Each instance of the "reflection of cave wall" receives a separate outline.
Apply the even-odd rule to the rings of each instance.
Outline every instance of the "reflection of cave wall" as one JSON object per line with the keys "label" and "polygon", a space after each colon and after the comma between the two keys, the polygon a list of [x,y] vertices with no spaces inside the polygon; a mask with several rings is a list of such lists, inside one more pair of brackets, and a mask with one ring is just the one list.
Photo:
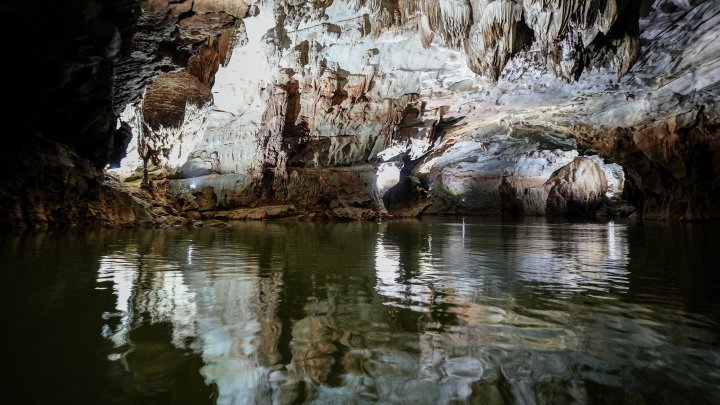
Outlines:
{"label": "reflection of cave wall", "polygon": [[[541,402],[584,400],[602,392],[653,399],[692,395],[693,403],[717,397],[715,312],[718,296],[713,254],[718,242],[716,229],[706,226],[551,223],[539,218],[522,222],[470,217],[461,220],[435,219],[334,224],[281,222],[243,223],[234,230],[194,229],[74,231],[10,235],[0,247],[15,271],[3,273],[5,288],[23,278],[33,290],[6,288],[1,296],[10,343],[19,346],[38,341],[38,350],[7,352],[8,387],[2,395],[11,402],[61,400],[65,402],[159,401],[201,402],[215,391],[223,403],[252,398],[264,403],[272,399],[338,401],[360,397],[389,402],[399,393],[420,403],[443,403],[449,398],[482,402],[490,398],[533,398]],[[59,374],[53,368],[36,366],[51,361],[82,363]],[[671,384],[660,390],[639,383],[647,378]],[[38,266],[37,250],[42,251],[47,266]],[[78,378],[92,384],[77,391]],[[691,366],[673,376],[676,364]],[[52,392],[31,389],[39,384],[52,388]],[[686,272],[676,272],[676,264],[685,266]]]}
{"label": "reflection of cave wall", "polygon": [[[612,318],[597,315],[618,310],[616,301],[602,298],[605,293],[617,298],[636,288],[628,271],[630,227],[620,224],[552,224],[540,219],[519,223],[468,218],[461,220],[394,221],[383,223],[245,223],[235,233],[212,230],[142,231],[118,253],[109,254],[100,260],[99,282],[127,292],[118,294],[117,316],[129,317],[132,331],[127,335],[136,347],[126,353],[128,371],[139,378],[148,371],[148,364],[136,357],[157,350],[172,360],[188,340],[194,353],[183,361],[202,359],[201,371],[207,383],[215,384],[220,404],[248,400],[326,401],[361,397],[383,402],[399,396],[421,403],[439,403],[453,399],[521,398],[581,400],[596,394],[598,388],[565,367],[617,361],[643,365],[661,356],[666,343],[657,328],[674,328],[675,322],[649,327],[645,319],[626,318],[620,325]],[[607,349],[604,343],[616,333],[643,335],[641,347]],[[167,331],[193,326],[197,340],[177,339]],[[633,302],[631,310],[649,314],[658,309]],[[605,389],[628,389],[623,381],[613,379]],[[683,303],[685,298],[670,287],[673,302]],[[612,334],[598,340],[597,327]],[[122,280],[128,273],[141,274],[141,278]],[[641,274],[655,271],[653,266],[641,266]],[[614,369],[601,369],[595,377],[613,373]],[[524,289],[549,293],[544,299]],[[538,373],[526,374],[529,360]],[[188,271],[200,265],[205,271]]]}
{"label": "reflection of cave wall", "polygon": [[[223,400],[253,397],[265,402],[276,394],[315,400],[363,395],[381,402],[399,391],[421,403],[492,393],[514,397],[551,395],[543,389],[553,386],[557,395],[596,393],[598,388],[566,367],[611,363],[630,373],[686,349],[694,360],[707,352],[696,345],[713,348],[713,323],[699,314],[702,305],[717,304],[716,285],[703,280],[716,280],[711,254],[718,241],[713,227],[651,224],[640,227],[626,224],[550,222],[540,218],[521,221],[468,217],[463,219],[429,218],[423,220],[352,223],[255,222],[239,224],[235,230],[181,229],[43,233],[28,233],[8,240],[0,249],[15,259],[8,280],[30,277],[36,293],[20,290],[1,298],[18,297],[31,318],[8,317],[8,324],[18,331],[31,323],[48,333],[27,340],[52,338],[72,344],[48,357],[44,351],[9,353],[12,367],[25,371],[47,358],[79,359],[108,374],[94,373],[87,380],[106,384],[102,390],[89,387],[78,395],[104,399],[118,392],[163,397],[171,386],[173,392],[208,393],[203,385],[215,383]],[[37,369],[31,381],[16,377],[20,388],[44,381],[64,396],[77,391],[67,382],[81,377],[88,368],[79,366],[59,375],[53,370]],[[644,377],[629,373],[627,379],[610,379],[609,390],[641,389],[644,395],[655,390],[636,383]],[[718,377],[693,367],[683,375],[706,383]],[[18,256],[40,248],[52,266],[38,266],[34,256]],[[617,367],[603,368],[582,376],[601,378],[617,375]],[[692,274],[708,273],[709,279],[677,273],[673,263],[684,263]],[[607,345],[608,339],[625,339],[636,338],[633,345]],[[102,354],[86,350],[85,341],[99,343]],[[60,335],[56,325],[68,322],[75,328]],[[151,379],[153,369],[171,376],[167,379]],[[666,365],[653,371],[666,376],[672,368]],[[703,366],[711,367],[718,359],[711,355]],[[81,307],[90,318],[72,315]],[[539,373],[526,374],[529,361]],[[32,398],[51,397],[50,393],[38,392]],[[63,254],[68,250],[83,252],[83,256]],[[78,266],[79,257],[87,259],[86,266]],[[658,253],[657,246],[675,245]],[[3,306],[17,314],[19,307]]]}

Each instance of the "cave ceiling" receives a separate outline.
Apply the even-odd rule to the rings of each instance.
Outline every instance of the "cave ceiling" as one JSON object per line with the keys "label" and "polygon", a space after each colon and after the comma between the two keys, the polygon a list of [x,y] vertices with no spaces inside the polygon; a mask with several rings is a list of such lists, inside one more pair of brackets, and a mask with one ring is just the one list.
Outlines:
{"label": "cave ceiling", "polygon": [[[6,189],[34,189],[41,198],[36,201],[11,193],[2,201],[9,222],[47,222],[67,211],[79,219],[88,214],[57,196],[62,213],[53,215],[44,190],[67,190],[72,175],[54,176],[47,181],[31,174],[67,164],[46,158],[60,149],[83,170],[77,193],[82,201],[96,201],[103,168],[110,164],[121,181],[136,179],[143,163],[138,150],[142,133],[158,137],[161,152],[151,168],[154,179],[169,179],[174,194],[190,193],[191,178],[214,175],[201,190],[213,201],[200,203],[190,195],[187,206],[211,210],[281,204],[358,219],[376,217],[394,202],[376,182],[382,169],[412,173],[421,188],[434,191],[429,213],[498,213],[507,209],[542,215],[548,203],[551,174],[560,188],[578,170],[603,171],[610,191],[625,187],[624,195],[646,218],[700,220],[720,217],[720,83],[720,2],[709,0],[279,0],[80,0],[49,5],[36,1],[2,6],[0,12],[8,21],[35,15],[42,29],[28,32],[25,41],[11,41],[8,54],[27,55],[22,80],[6,80],[7,94],[16,101],[7,116],[22,136],[9,136],[13,148],[22,151],[3,163],[11,174]],[[27,44],[43,44],[43,52],[30,53]]]}
{"label": "cave ceiling", "polygon": [[[452,132],[461,137],[472,133],[475,127],[498,123],[510,129],[546,128],[538,133],[554,133],[545,142],[557,141],[560,148],[567,145],[559,138],[578,136],[575,132],[641,125],[709,105],[712,112],[717,101],[717,46],[710,46],[717,37],[717,4],[712,1],[688,3],[683,1],[472,0],[376,1],[358,0],[308,1],[148,1],[139,22],[132,57],[122,60],[116,79],[116,110],[141,96],[141,90],[157,73],[186,69],[211,88],[215,98],[209,133],[230,126],[235,133],[282,132],[282,138],[302,143],[306,137],[362,137],[353,156],[338,156],[337,163],[351,163],[370,159],[393,143],[426,137],[424,148],[430,148],[437,124],[454,123]],[[376,136],[384,137],[382,148],[374,145]]]}

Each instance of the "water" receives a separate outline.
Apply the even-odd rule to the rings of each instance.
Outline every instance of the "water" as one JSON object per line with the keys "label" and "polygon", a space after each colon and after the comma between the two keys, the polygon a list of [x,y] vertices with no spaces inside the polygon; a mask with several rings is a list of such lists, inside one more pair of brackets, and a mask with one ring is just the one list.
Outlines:
{"label": "water", "polygon": [[0,307],[2,311],[1,403],[333,403],[399,403],[422,404],[463,403],[566,403],[699,404],[720,402],[720,275],[716,261],[720,238],[718,227],[608,223],[549,223],[539,219],[516,222],[482,218],[433,218],[379,223],[314,223],[262,222],[240,223],[229,229],[204,229],[69,231],[0,236]]}

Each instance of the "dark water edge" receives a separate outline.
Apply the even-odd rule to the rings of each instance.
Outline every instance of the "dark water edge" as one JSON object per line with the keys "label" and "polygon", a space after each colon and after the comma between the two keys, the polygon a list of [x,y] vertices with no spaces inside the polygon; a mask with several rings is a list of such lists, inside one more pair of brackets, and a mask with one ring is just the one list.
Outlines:
{"label": "dark water edge", "polygon": [[717,225],[641,224],[615,222],[555,223],[540,219],[515,220],[477,217],[434,218],[357,223],[247,222],[225,229],[69,230],[0,235],[0,307],[2,311],[1,403],[674,403],[720,403],[720,276],[717,263],[720,229]]}

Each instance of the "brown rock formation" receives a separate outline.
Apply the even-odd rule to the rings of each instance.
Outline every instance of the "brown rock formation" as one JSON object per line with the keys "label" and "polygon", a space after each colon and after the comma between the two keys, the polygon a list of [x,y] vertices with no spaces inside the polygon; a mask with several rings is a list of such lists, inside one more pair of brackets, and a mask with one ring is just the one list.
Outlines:
{"label": "brown rock formation", "polygon": [[529,30],[522,17],[523,13],[522,5],[509,1],[496,1],[487,5],[482,11],[477,13],[481,17],[471,26],[469,37],[465,43],[465,49],[469,59],[468,64],[475,73],[485,75],[496,81],[510,57],[522,49],[531,38]]}
{"label": "brown rock formation", "polygon": [[162,127],[171,128],[179,128],[186,116],[186,106],[190,104],[201,107],[212,101],[212,94],[207,86],[202,83],[194,76],[186,72],[170,73],[159,75],[148,88],[143,103],[143,117],[146,124],[152,129],[156,130]]}
{"label": "brown rock formation", "polygon": [[[157,74],[165,72],[175,72],[187,67],[188,71],[209,87],[213,87],[214,75],[220,66],[228,63],[236,40],[243,41],[243,27],[241,19],[245,15],[235,15],[248,7],[241,2],[232,5],[219,1],[187,1],[145,0],[137,14],[138,19],[132,42],[132,51],[116,62],[114,109],[119,112],[128,104],[137,101],[142,95],[144,88],[149,85]],[[217,9],[222,3],[227,7],[227,12]]]}
{"label": "brown rock formation", "polygon": [[[23,129],[10,140],[14,156],[3,164],[12,175],[5,189],[28,188],[28,198],[3,194],[8,223],[75,223],[114,216],[90,202],[106,202],[109,210],[123,210],[101,191],[104,180],[94,170],[119,157],[134,129],[129,123],[117,126],[116,113],[145,94],[142,116],[149,131],[163,135],[163,147],[173,151],[173,169],[157,176],[166,176],[193,157],[183,175],[214,173],[208,188],[190,195],[180,208],[192,213],[231,211],[269,204],[295,207],[299,215],[315,211],[327,217],[368,218],[384,213],[374,180],[379,162],[397,163],[402,156],[423,157],[385,202],[410,209],[405,197],[427,188],[431,212],[544,214],[585,212],[594,208],[602,187],[599,169],[577,155],[597,153],[623,165],[627,174],[626,196],[640,207],[645,218],[694,220],[718,218],[718,98],[717,3],[708,1],[546,0],[375,0],[299,1],[159,0],[107,2],[100,0],[80,0],[71,4],[46,6],[34,1],[1,9],[8,20],[33,15],[46,32],[30,32],[22,43],[46,43],[48,50],[30,58],[29,78],[7,96],[17,102],[8,115]],[[234,50],[254,64],[248,68],[229,61]],[[173,194],[188,183],[173,179]],[[212,101],[215,81],[216,106],[195,112]],[[30,47],[13,45],[10,56]],[[78,213],[62,200],[76,201]]]}
{"label": "brown rock formation", "polygon": [[603,202],[607,188],[607,181],[601,168],[593,161],[584,157],[579,157],[555,172],[546,183],[546,187],[549,189],[546,210],[548,215],[588,216]]}
{"label": "brown rock formation", "polygon": [[696,111],[690,111],[654,123],[628,128],[619,128],[610,132],[578,131],[581,142],[609,156],[625,167],[629,180],[627,199],[637,206],[645,219],[654,220],[677,220],[694,221],[720,218],[720,145],[720,125],[708,123],[708,113],[702,108]]}
{"label": "brown rock formation", "polygon": [[12,177],[5,180],[6,186],[0,192],[0,225],[5,226],[42,228],[50,226],[135,226],[145,223],[155,225],[181,220],[164,199],[162,189],[156,189],[152,195],[137,189],[130,189],[111,177],[102,176],[86,160],[70,150],[63,144],[37,137],[15,152],[19,155]]}
{"label": "brown rock formation", "polygon": [[235,44],[236,34],[231,30],[227,30],[222,32],[219,37],[209,36],[203,45],[201,45],[194,55],[189,58],[187,68],[188,72],[198,78],[204,84],[210,88],[213,86],[215,75],[221,65],[223,66],[227,64],[231,56],[233,47]]}

